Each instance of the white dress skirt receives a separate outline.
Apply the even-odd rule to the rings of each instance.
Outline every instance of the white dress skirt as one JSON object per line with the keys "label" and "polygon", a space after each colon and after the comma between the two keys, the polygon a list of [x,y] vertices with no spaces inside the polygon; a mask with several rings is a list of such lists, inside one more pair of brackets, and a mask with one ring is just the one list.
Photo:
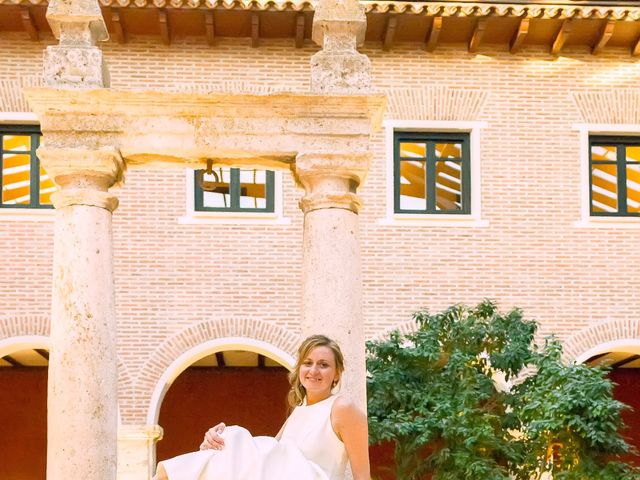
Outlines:
{"label": "white dress skirt", "polygon": [[236,426],[228,426],[222,434],[226,446],[221,450],[205,450],[186,454],[160,462],[164,467],[170,480],[343,480],[347,461],[346,449],[333,430],[330,418],[332,406],[337,396],[331,396],[326,399],[313,405],[303,405],[295,408],[286,423],[279,441],[272,437],[253,437],[246,429]]}

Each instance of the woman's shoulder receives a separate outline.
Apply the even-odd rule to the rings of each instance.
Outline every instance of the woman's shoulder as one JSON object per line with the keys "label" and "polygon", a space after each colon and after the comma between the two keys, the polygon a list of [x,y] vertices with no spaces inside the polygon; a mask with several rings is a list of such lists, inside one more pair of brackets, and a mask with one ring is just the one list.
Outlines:
{"label": "woman's shoulder", "polygon": [[333,403],[331,413],[334,420],[338,423],[348,422],[362,418],[366,418],[364,412],[349,398],[343,395],[337,395],[337,396]]}

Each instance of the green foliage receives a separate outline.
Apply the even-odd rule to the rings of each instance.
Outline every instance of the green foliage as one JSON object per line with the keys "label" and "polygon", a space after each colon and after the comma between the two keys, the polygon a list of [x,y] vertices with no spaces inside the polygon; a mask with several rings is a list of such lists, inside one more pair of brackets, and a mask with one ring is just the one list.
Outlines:
{"label": "green foliage", "polygon": [[[612,460],[617,455],[629,452],[629,447],[618,433],[621,426],[620,413],[624,406],[612,398],[612,385],[603,370],[574,364],[566,365],[561,362],[561,344],[551,338],[539,352],[535,345],[536,322],[525,320],[519,309],[501,315],[494,303],[486,301],[474,308],[457,305],[435,315],[422,311],[413,315],[418,329],[406,335],[394,330],[384,341],[368,342],[368,407],[370,434],[373,443],[391,440],[395,444],[396,478],[404,480],[419,480],[431,472],[434,480],[499,480],[512,478],[527,480],[547,471],[553,472],[555,480],[638,480],[640,475],[629,466]],[[513,379],[532,366],[535,372],[509,391],[496,389],[495,378]]]}

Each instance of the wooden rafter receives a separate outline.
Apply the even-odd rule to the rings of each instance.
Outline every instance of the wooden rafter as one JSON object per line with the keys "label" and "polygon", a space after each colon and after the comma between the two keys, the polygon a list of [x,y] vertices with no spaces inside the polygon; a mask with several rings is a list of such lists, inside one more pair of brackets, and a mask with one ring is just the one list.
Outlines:
{"label": "wooden rafter", "polygon": [[638,38],[635,42],[631,50],[631,54],[634,56],[640,56],[640,37],[638,37]]}
{"label": "wooden rafter", "polygon": [[521,48],[529,32],[530,20],[529,18],[521,18],[519,23],[518,28],[513,37],[510,43],[510,52],[513,54],[517,53]]}
{"label": "wooden rafter", "polygon": [[158,12],[159,25],[160,33],[162,40],[163,44],[170,45],[171,42],[170,27],[167,13],[165,9],[159,9]]}
{"label": "wooden rafter", "polygon": [[616,22],[614,19],[609,19],[605,24],[602,29],[599,36],[597,41],[593,47],[591,53],[595,55],[601,52],[607,44],[613,35]]}
{"label": "wooden rafter", "polygon": [[261,354],[258,354],[258,367],[261,368],[265,368],[265,356]]}
{"label": "wooden rafter", "polygon": [[17,360],[12,357],[13,356],[7,355],[1,358],[12,365],[12,366],[17,367],[24,367],[24,365]]}
{"label": "wooden rafter", "polygon": [[218,367],[225,367],[226,365],[223,352],[216,352],[215,355]]}
{"label": "wooden rafter", "polygon": [[397,26],[397,16],[394,14],[388,14],[386,27],[383,36],[383,50],[388,51],[392,48],[396,32]]}
{"label": "wooden rafter", "polygon": [[43,349],[35,349],[36,354],[37,353],[46,360],[48,361],[49,359],[49,353],[47,350]]}
{"label": "wooden rafter", "polygon": [[470,40],[468,46],[468,53],[476,53],[479,45],[485,32],[488,22],[488,17],[485,16],[478,19],[476,23]]}
{"label": "wooden rafter", "polygon": [[113,34],[117,43],[122,44],[126,43],[126,34],[120,13],[120,9],[114,8],[110,8],[111,16],[111,20],[113,28]]}
{"label": "wooden rafter", "polygon": [[304,44],[304,39],[306,24],[306,19],[305,14],[301,12],[297,14],[296,21],[295,44],[296,48],[302,48]]}
{"label": "wooden rafter", "polygon": [[631,363],[639,359],[640,359],[640,355],[635,354],[637,355],[632,355],[615,363],[611,365],[610,366],[611,369],[619,368],[629,363]]}
{"label": "wooden rafter", "polygon": [[433,17],[431,25],[427,33],[425,41],[426,41],[425,48],[427,51],[432,52],[435,48],[438,42],[439,37],[442,29],[443,21],[443,17]]}
{"label": "wooden rafter", "polygon": [[588,359],[585,363],[589,364],[591,366],[597,365],[599,362],[597,361],[603,357],[604,357],[610,353],[611,352],[606,352],[599,354],[595,355]]}
{"label": "wooden rafter", "polygon": [[205,12],[205,26],[206,36],[207,42],[209,46],[213,46],[215,43],[215,23],[214,12],[211,10]]}
{"label": "wooden rafter", "polygon": [[561,50],[569,36],[573,27],[573,19],[565,19],[562,24],[555,38],[551,47],[551,54],[555,55],[559,54]]}
{"label": "wooden rafter", "polygon": [[251,40],[252,38],[251,44],[252,48],[257,48],[259,45],[259,40],[260,20],[258,12],[254,12],[251,16]]}
{"label": "wooden rafter", "polygon": [[32,15],[30,10],[28,6],[23,5],[21,8],[21,16],[23,25],[31,40],[35,41],[39,41],[39,32],[35,23]]}

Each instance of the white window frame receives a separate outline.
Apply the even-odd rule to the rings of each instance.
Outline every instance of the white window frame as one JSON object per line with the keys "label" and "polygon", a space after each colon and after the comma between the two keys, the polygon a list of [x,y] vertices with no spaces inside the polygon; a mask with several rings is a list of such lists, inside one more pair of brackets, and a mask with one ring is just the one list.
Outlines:
{"label": "white window frame", "polygon": [[274,171],[274,212],[236,212],[214,211],[195,211],[194,184],[194,169],[185,169],[186,201],[186,211],[184,216],[178,218],[178,224],[253,224],[286,225],[291,223],[291,219],[283,216],[283,175],[282,171]]}
{"label": "white window frame", "polygon": [[[483,227],[490,225],[488,221],[482,220],[481,211],[481,169],[480,130],[487,127],[487,123],[478,121],[425,121],[403,120],[388,120],[383,122],[385,131],[386,181],[386,216],[378,220],[379,224],[385,225],[408,226],[450,226]],[[470,153],[471,214],[430,214],[398,213],[394,212],[394,135],[395,131],[410,132],[457,133],[468,133]]]}
{"label": "white window frame", "polygon": [[591,188],[589,167],[590,159],[589,137],[592,135],[610,135],[633,136],[640,137],[640,124],[577,124],[572,127],[579,132],[580,142],[581,195],[581,219],[574,222],[574,226],[579,228],[630,229],[640,229],[640,217],[625,217],[591,216],[590,201],[590,188]]}
{"label": "white window frame", "polygon": [[[11,209],[13,208],[2,208],[0,211],[0,221],[15,221],[19,222],[30,221],[53,221],[55,216],[55,209],[29,208]],[[39,125],[39,121],[37,117],[34,113],[16,112],[0,112],[0,124],[5,125],[23,125],[28,126],[35,125]]]}

